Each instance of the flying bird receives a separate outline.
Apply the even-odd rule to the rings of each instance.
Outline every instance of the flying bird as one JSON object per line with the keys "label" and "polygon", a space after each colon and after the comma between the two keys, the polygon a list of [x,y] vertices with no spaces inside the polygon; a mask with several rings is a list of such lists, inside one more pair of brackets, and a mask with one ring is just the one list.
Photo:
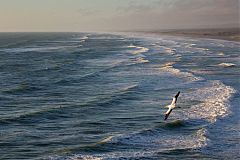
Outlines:
{"label": "flying bird", "polygon": [[170,105],[167,105],[166,108],[168,108],[167,113],[166,111],[165,116],[164,120],[167,120],[168,117],[172,111],[176,106],[177,99],[180,93],[180,90],[173,98],[173,99]]}

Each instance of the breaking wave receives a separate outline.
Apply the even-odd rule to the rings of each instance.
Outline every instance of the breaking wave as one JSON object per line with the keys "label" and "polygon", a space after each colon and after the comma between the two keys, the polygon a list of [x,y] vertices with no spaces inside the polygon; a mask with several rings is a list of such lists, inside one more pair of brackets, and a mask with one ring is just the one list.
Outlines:
{"label": "breaking wave", "polygon": [[[115,148],[125,148],[123,147],[132,148],[127,151],[116,151],[108,153],[97,154],[91,155],[78,154],[66,157],[56,157],[52,159],[79,159],[83,160],[88,159],[98,159],[103,160],[108,159],[135,158],[133,159],[142,158],[153,157],[162,152],[171,151],[183,150],[194,149],[205,146],[208,140],[205,136],[207,130],[202,128],[196,131],[191,135],[186,135],[182,134],[182,135],[176,132],[173,134],[168,134],[163,132],[159,127],[154,128],[130,134],[110,136],[102,140],[94,145],[109,145]],[[137,148],[141,148],[143,150],[138,150]]]}
{"label": "breaking wave", "polygon": [[221,63],[219,64],[218,65],[218,66],[223,67],[234,67],[236,65],[233,63]]}
{"label": "breaking wave", "polygon": [[68,48],[73,48],[73,46],[54,46],[52,47],[30,47],[26,48],[28,47],[24,48],[12,48],[0,49],[0,51],[8,53],[17,53],[32,52],[48,52],[52,51],[65,49]]}
{"label": "breaking wave", "polygon": [[145,47],[137,46],[133,45],[129,45],[128,48],[132,48],[137,49],[130,52],[135,55],[136,54],[144,53],[149,51],[149,49]]}
{"label": "breaking wave", "polygon": [[192,119],[205,119],[211,122],[215,122],[218,116],[220,117],[224,117],[228,114],[229,106],[229,100],[231,97],[236,91],[232,87],[224,85],[222,82],[215,80],[217,81],[211,81],[209,85],[203,88],[201,88],[189,93],[185,93],[183,96],[184,99],[188,101],[198,101],[201,103],[191,107],[189,110],[184,110],[184,116],[189,118]]}
{"label": "breaking wave", "polygon": [[160,70],[163,72],[167,72],[177,76],[181,78],[186,79],[192,81],[198,81],[204,79],[200,77],[198,77],[189,72],[184,72],[178,69],[173,67],[173,65],[176,63],[174,62],[167,62],[165,63],[158,68]]}

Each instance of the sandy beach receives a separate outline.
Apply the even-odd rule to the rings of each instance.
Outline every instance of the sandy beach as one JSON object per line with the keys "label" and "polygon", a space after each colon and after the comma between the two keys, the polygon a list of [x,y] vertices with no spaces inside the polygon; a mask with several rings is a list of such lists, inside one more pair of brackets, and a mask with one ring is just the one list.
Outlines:
{"label": "sandy beach", "polygon": [[225,28],[221,29],[179,29],[163,30],[145,31],[138,31],[141,32],[149,34],[163,35],[178,36],[190,37],[197,38],[202,38],[219,39],[240,42],[240,29],[238,28]]}

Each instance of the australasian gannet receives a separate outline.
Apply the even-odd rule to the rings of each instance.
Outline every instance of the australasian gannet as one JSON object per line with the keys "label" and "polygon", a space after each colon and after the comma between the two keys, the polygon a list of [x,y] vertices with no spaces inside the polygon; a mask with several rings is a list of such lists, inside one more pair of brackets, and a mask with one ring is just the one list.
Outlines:
{"label": "australasian gannet", "polygon": [[167,120],[168,117],[172,111],[176,106],[177,99],[180,93],[180,90],[173,98],[173,99],[170,105],[167,105],[166,108],[168,108],[167,113],[166,111],[165,116],[164,120]]}

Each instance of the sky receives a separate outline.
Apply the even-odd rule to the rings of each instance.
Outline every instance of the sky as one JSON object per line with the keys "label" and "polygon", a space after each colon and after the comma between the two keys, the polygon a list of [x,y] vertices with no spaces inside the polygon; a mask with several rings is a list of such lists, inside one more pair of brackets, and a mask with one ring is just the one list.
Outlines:
{"label": "sky", "polygon": [[150,30],[173,29],[196,28],[211,28],[234,27],[239,27],[240,19],[240,13],[239,9],[240,5],[240,0],[0,0],[0,32],[30,32],[39,31],[48,32],[69,31],[73,32],[90,31],[117,31]]}

